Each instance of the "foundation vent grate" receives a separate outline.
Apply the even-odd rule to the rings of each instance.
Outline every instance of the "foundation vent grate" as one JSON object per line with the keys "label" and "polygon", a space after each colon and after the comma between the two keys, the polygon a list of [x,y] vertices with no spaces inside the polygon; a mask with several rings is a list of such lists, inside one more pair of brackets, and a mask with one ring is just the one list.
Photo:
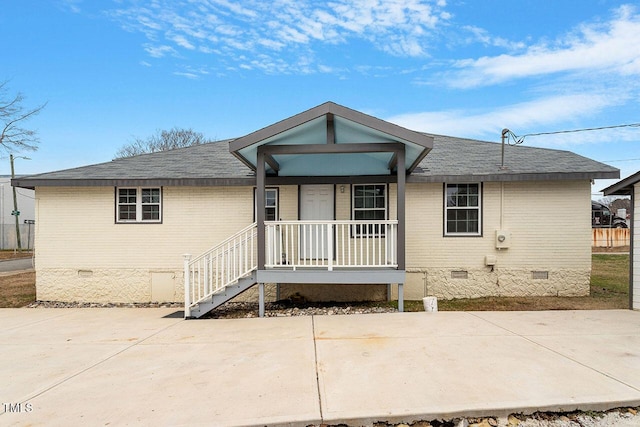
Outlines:
{"label": "foundation vent grate", "polygon": [[454,279],[467,279],[468,277],[468,273],[467,271],[457,270],[455,271],[451,271],[451,278]]}
{"label": "foundation vent grate", "polygon": [[532,279],[537,280],[548,280],[549,276],[549,275],[548,271],[532,271]]}

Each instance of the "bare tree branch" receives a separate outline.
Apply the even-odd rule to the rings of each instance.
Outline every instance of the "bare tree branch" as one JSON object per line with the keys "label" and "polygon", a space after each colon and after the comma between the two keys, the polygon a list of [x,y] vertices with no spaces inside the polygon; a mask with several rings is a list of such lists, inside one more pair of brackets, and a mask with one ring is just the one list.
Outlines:
{"label": "bare tree branch", "polygon": [[191,129],[173,128],[169,130],[159,130],[154,134],[149,137],[144,139],[138,138],[120,148],[116,153],[115,158],[121,158],[134,156],[142,154],[162,151],[202,144],[208,142],[202,133],[196,132]]}
{"label": "bare tree branch", "polygon": [[33,109],[27,110],[23,107],[24,96],[19,91],[15,96],[11,97],[8,90],[7,81],[2,81],[0,85],[0,145],[6,150],[10,152],[23,150],[34,151],[38,149],[39,139],[36,131],[22,127],[23,123],[39,113],[46,107],[47,102]]}

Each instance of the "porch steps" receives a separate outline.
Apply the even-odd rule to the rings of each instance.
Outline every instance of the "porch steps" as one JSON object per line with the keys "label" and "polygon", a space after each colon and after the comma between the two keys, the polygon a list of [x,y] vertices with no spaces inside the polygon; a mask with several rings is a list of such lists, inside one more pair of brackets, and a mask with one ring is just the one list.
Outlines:
{"label": "porch steps", "polygon": [[211,295],[210,297],[199,302],[195,306],[191,308],[191,317],[195,318],[199,318],[207,314],[216,308],[234,298],[247,290],[257,284],[256,277],[256,271],[254,270],[247,276],[241,278],[236,282],[227,286],[218,292]]}

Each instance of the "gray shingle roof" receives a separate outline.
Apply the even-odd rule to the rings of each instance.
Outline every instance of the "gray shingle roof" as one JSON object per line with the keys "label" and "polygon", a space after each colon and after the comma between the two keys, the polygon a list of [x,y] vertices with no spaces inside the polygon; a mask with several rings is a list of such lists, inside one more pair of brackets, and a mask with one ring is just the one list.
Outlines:
{"label": "gray shingle roof", "polygon": [[513,146],[505,145],[505,169],[501,169],[501,143],[496,143],[431,134],[434,138],[434,147],[413,173],[412,180],[417,181],[453,182],[472,181],[506,181],[536,179],[581,179],[614,178],[620,174],[618,169],[568,151],[530,147],[522,145]]}
{"label": "gray shingle roof", "polygon": [[[408,181],[440,182],[501,181],[526,180],[619,178],[619,170],[604,164],[567,151],[519,146],[505,146],[505,170],[500,170],[501,154],[501,144],[439,135],[429,135],[434,137],[434,147],[409,177]],[[16,178],[14,182],[17,186],[30,188],[41,186],[109,186],[142,185],[255,185],[255,174],[228,151],[230,139],[196,146],[120,159],[94,165]]]}

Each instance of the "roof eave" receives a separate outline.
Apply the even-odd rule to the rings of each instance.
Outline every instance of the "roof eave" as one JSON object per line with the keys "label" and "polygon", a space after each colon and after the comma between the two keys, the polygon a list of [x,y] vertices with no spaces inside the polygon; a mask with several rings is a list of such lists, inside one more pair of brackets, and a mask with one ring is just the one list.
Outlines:
{"label": "roof eave", "polygon": [[22,188],[29,189],[34,189],[37,187],[128,187],[151,186],[183,187],[194,186],[234,186],[255,185],[255,177],[249,176],[244,177],[212,178],[161,178],[139,179],[36,179],[18,179],[12,180],[12,185]]}
{"label": "roof eave", "polygon": [[407,177],[407,182],[411,182],[415,183],[424,182],[469,183],[482,182],[507,182],[530,181],[574,180],[613,179],[619,176],[619,171],[596,171],[594,172],[579,172],[529,173],[505,173],[505,172],[489,174],[471,174],[449,175],[442,174],[436,175],[422,175],[414,174]]}
{"label": "roof eave", "polygon": [[640,181],[640,171],[636,173],[602,190],[601,190],[605,196],[614,195],[631,195],[633,186]]}

